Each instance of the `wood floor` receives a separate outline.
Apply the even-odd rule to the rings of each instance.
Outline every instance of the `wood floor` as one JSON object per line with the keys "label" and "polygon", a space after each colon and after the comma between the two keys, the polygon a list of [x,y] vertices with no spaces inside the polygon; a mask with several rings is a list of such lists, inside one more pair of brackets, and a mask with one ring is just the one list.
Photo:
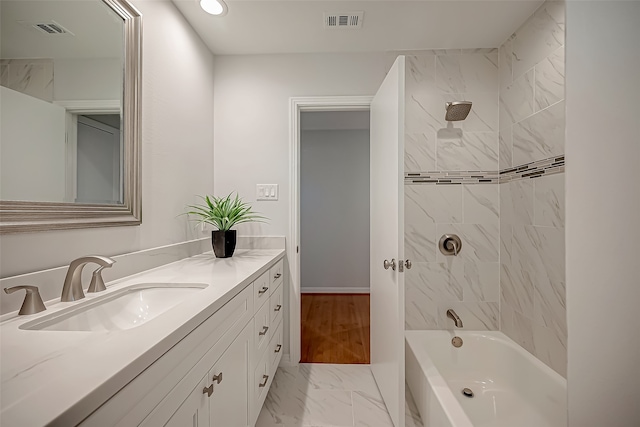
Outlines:
{"label": "wood floor", "polygon": [[301,362],[309,363],[366,364],[370,363],[370,303],[369,294],[301,294],[302,341],[301,356]]}

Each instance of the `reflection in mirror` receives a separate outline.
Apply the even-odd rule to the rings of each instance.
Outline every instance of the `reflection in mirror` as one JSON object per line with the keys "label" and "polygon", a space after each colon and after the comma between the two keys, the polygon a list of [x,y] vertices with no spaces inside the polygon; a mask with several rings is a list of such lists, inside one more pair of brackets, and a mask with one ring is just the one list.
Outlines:
{"label": "reflection in mirror", "polygon": [[[123,36],[123,19],[101,1],[4,1],[0,2],[2,22],[0,54],[1,78],[1,178],[0,197],[4,200],[95,203],[121,203],[120,179],[122,164],[114,164],[114,160],[120,161],[120,106],[122,102]],[[81,109],[69,113],[63,105],[92,100],[92,111],[103,108],[103,113],[94,113],[93,121],[87,121]],[[103,115],[110,118],[109,125],[99,118]]]}
{"label": "reflection in mirror", "polygon": [[[0,195],[1,232],[30,231],[57,228],[72,228],[111,225],[131,225],[140,223],[139,177],[139,109],[140,15],[126,0],[96,0],[76,1],[44,0],[26,1],[1,0],[0,5],[1,30],[0,39]],[[31,222],[31,227],[20,227],[18,223]]]}

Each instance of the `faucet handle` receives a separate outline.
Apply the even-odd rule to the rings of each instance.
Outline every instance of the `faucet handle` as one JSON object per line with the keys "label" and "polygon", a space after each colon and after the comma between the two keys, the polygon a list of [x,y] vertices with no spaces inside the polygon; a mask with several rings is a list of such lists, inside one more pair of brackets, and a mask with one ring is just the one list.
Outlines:
{"label": "faucet handle", "polygon": [[101,266],[95,270],[92,274],[92,278],[89,287],[87,291],[89,293],[101,292],[106,290],[106,285],[105,287],[104,281],[101,274],[103,269],[108,266]]}
{"label": "faucet handle", "polygon": [[8,288],[4,288],[5,293],[10,294],[19,290],[26,290],[26,295],[20,310],[18,314],[23,315],[34,314],[46,310],[46,308],[39,293],[38,287],[29,285],[21,285]]}

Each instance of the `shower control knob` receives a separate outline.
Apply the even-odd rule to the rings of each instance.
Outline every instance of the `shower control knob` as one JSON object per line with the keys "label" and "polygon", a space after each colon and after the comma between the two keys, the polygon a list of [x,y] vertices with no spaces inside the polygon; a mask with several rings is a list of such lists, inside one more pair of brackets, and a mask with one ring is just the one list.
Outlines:
{"label": "shower control knob", "polygon": [[396,269],[396,262],[394,258],[393,257],[391,261],[385,260],[384,261],[383,265],[385,270],[387,270],[391,267],[394,272]]}

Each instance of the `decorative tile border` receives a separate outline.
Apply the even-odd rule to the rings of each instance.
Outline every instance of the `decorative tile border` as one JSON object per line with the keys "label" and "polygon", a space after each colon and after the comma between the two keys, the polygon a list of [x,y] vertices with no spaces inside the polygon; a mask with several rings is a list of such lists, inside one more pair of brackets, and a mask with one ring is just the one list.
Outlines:
{"label": "decorative tile border", "polygon": [[415,172],[405,173],[405,184],[436,184],[440,185],[501,183],[523,179],[533,178],[565,172],[565,157],[562,155],[553,157],[498,171],[449,171]]}

